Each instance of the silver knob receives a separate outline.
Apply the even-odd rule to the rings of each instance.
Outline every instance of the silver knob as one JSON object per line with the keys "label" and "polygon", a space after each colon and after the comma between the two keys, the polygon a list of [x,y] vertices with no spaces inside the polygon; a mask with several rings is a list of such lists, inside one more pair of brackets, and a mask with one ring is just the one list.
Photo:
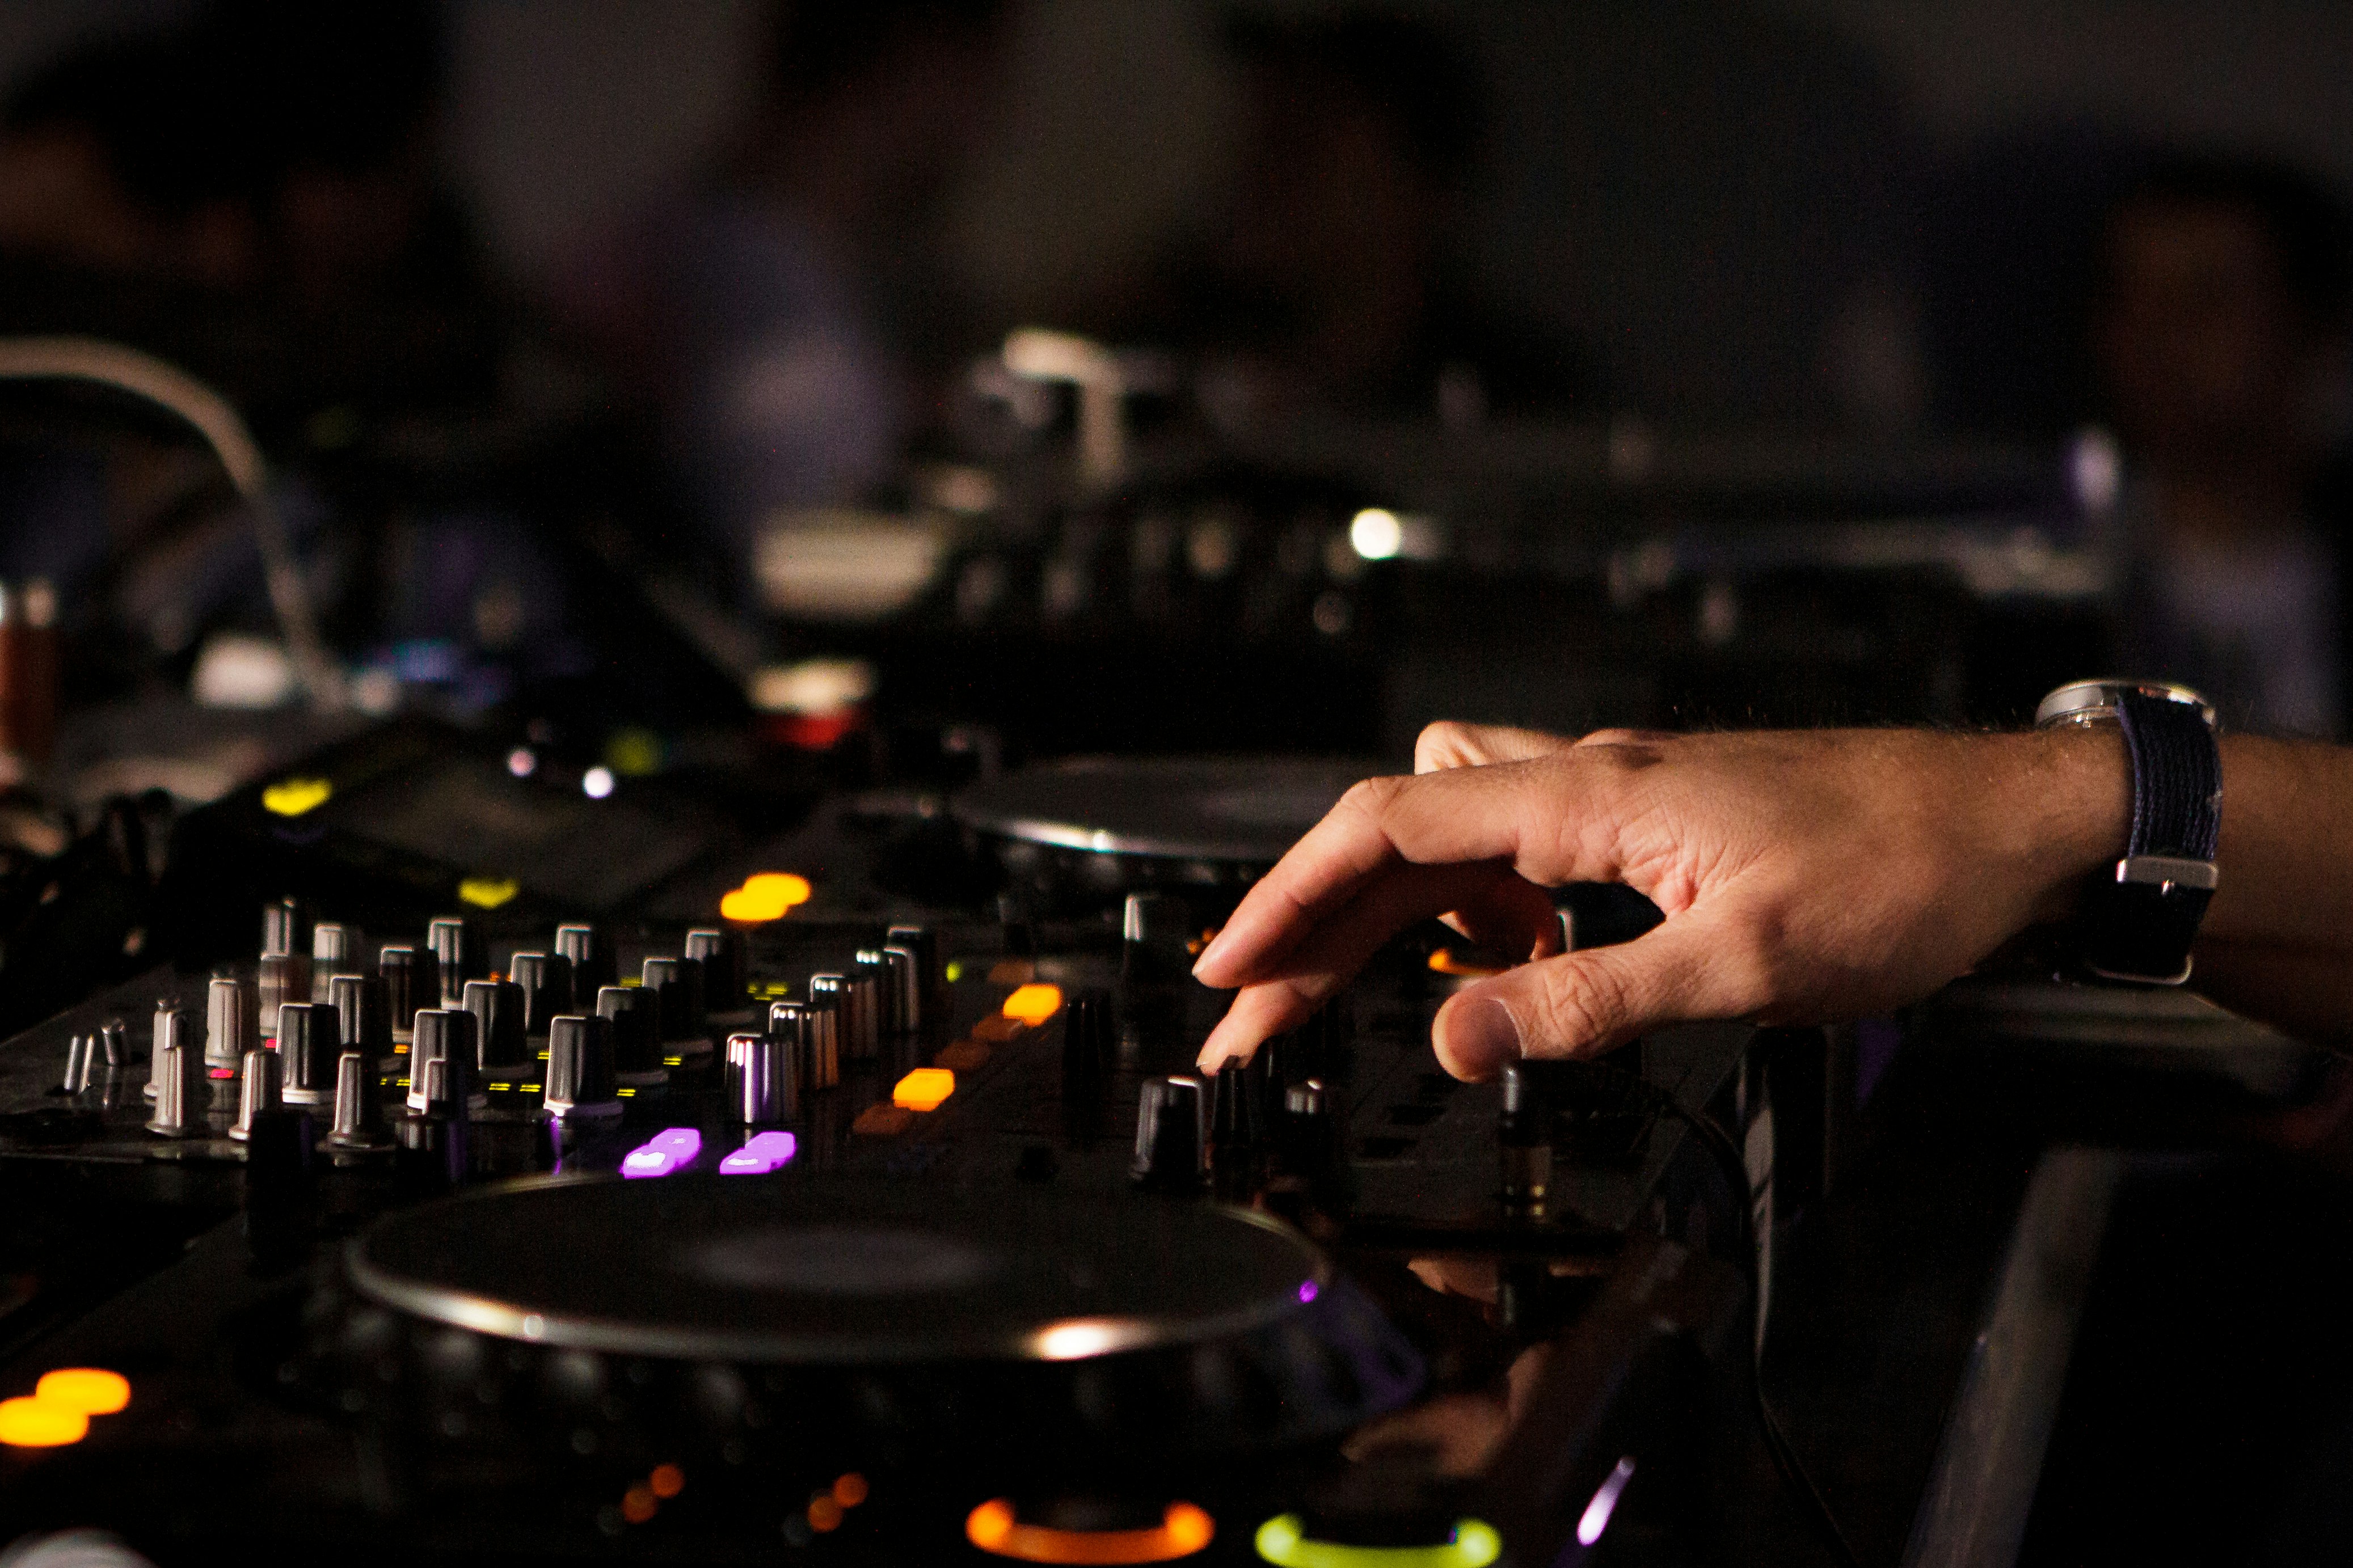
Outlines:
{"label": "silver knob", "polygon": [[307,953],[294,954],[266,954],[258,961],[256,975],[257,1016],[259,1032],[265,1038],[273,1037],[279,1009],[287,1003],[309,1003],[312,990],[312,962]]}
{"label": "silver knob", "polygon": [[92,1075],[92,1060],[96,1053],[95,1037],[78,1033],[70,1037],[66,1065],[61,1083],[62,1093],[78,1096],[90,1086]]}
{"label": "silver knob", "polygon": [[159,1003],[154,1018],[151,1068],[156,1109],[146,1129],[158,1136],[179,1138],[206,1135],[209,1098],[203,1048],[197,1039],[195,1016],[190,1010],[169,1002]]}
{"label": "silver knob", "polygon": [[525,994],[521,987],[511,981],[470,980],[463,985],[462,1008],[474,1018],[478,1065],[482,1077],[510,1077],[528,1071],[536,1059],[526,1041],[524,1026]]}
{"label": "silver knob", "polygon": [[745,940],[739,931],[699,927],[685,933],[682,955],[700,963],[702,972],[704,1005],[709,1012],[733,1016],[745,1010],[748,960]]}
{"label": "silver knob", "polygon": [[786,1040],[754,1032],[732,1034],[727,1040],[726,1076],[728,1111],[734,1121],[750,1126],[776,1125],[794,1119],[799,1114],[799,1086],[794,1051]]}
{"label": "silver knob", "polygon": [[247,1053],[259,1046],[259,1004],[255,985],[237,977],[216,976],[208,985],[204,1063],[208,1068],[238,1070]]}
{"label": "silver knob", "polygon": [[282,1103],[280,1059],[276,1053],[263,1047],[248,1052],[243,1066],[237,1118],[227,1135],[234,1141],[249,1142],[256,1121],[265,1112],[278,1109]]}
{"label": "silver knob", "polygon": [[321,922],[313,929],[311,947],[312,994],[309,999],[317,1002],[330,1001],[327,990],[331,977],[339,974],[362,973],[364,964],[362,935],[354,927],[338,922]]}
{"label": "silver knob", "polygon": [[127,1027],[121,1018],[110,1018],[101,1025],[97,1039],[101,1065],[108,1068],[116,1068],[124,1065],[127,1058]]}
{"label": "silver knob", "polygon": [[452,1009],[461,1005],[465,981],[485,977],[488,967],[480,935],[472,923],[459,917],[443,917],[429,922],[427,946],[434,954],[438,967],[442,1008]]}
{"label": "silver knob", "polygon": [[610,944],[596,928],[584,924],[558,926],[554,940],[554,953],[567,960],[573,968],[575,996],[585,1004],[602,987],[617,984],[617,967]]}
{"label": "silver knob", "polygon": [[567,1121],[586,1119],[600,1120],[620,1116],[623,1107],[617,1094],[612,1021],[598,1015],[560,1015],[550,1020],[550,1050],[543,1092],[543,1107],[550,1114]]}
{"label": "silver knob", "polygon": [[770,1033],[790,1039],[778,1017],[779,1009],[796,1006],[801,1016],[800,1026],[807,1042],[806,1084],[814,1091],[839,1087],[840,1068],[840,1016],[839,998],[821,1001],[813,994],[810,1002],[805,1005],[780,1003],[771,1006]]}
{"label": "silver knob", "polygon": [[332,1152],[356,1153],[388,1151],[396,1145],[384,1122],[379,1091],[377,1058],[364,1050],[343,1050],[337,1058],[332,1126],[322,1143]]}
{"label": "silver knob", "polygon": [[301,1106],[324,1105],[332,1100],[337,1059],[342,1053],[340,1018],[332,1004],[286,1003],[279,1010],[277,1028],[277,1058],[281,1076],[280,1099],[284,1104]]}
{"label": "silver knob", "polygon": [[438,963],[430,951],[405,945],[387,945],[381,950],[378,965],[391,1038],[396,1046],[410,1043],[413,1017],[418,1010],[439,1006],[440,990]]}
{"label": "silver knob", "polygon": [[473,1102],[473,1068],[480,1054],[474,1016],[460,1008],[420,1009],[414,1019],[407,1110],[416,1114],[464,1115]]}
{"label": "silver knob", "polygon": [[392,1041],[382,982],[372,976],[346,973],[329,977],[327,1004],[334,1008],[338,1018],[339,1050],[358,1050],[377,1063],[392,1054]]}

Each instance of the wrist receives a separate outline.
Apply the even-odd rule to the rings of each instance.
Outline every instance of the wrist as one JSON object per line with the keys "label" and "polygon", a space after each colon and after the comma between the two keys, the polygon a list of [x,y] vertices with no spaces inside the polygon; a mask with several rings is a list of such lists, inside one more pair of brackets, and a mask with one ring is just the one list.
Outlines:
{"label": "wrist", "polygon": [[2014,787],[2000,793],[2027,840],[2028,886],[2033,889],[2032,918],[2037,922],[2063,920],[2076,912],[2088,878],[2122,857],[2130,837],[2133,805],[2131,767],[2124,738],[2114,727],[2103,726],[2040,731],[2007,738],[2019,743],[2021,755],[2010,776]]}

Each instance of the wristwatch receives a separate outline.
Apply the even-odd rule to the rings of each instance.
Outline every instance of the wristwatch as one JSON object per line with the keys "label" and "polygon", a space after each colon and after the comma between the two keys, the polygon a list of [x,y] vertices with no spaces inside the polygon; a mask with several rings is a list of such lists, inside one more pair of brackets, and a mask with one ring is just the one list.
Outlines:
{"label": "wristwatch", "polygon": [[2217,719],[2212,704],[2189,687],[2154,680],[2092,679],[2064,684],[2042,699],[2035,714],[2038,730],[2116,723],[2123,731],[2130,766],[2133,801],[2130,834],[2124,857],[2092,878],[2075,922],[2075,957],[2085,972],[2097,979],[2141,984],[2179,985],[2190,976],[2192,945],[2216,884],[2221,782]]}

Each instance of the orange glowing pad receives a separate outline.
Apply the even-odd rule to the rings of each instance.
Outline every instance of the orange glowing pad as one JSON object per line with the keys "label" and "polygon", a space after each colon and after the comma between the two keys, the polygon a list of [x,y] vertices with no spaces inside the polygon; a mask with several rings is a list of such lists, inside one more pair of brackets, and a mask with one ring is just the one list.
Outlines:
{"label": "orange glowing pad", "polygon": [[0,1401],[0,1444],[22,1447],[58,1447],[79,1442],[88,1434],[89,1417],[83,1411],[37,1397],[23,1396]]}
{"label": "orange glowing pad", "polygon": [[1507,966],[1478,961],[1472,957],[1459,955],[1451,950],[1440,948],[1431,952],[1428,961],[1429,969],[1438,973],[1461,977],[1486,977],[1504,973]]}
{"label": "orange glowing pad", "polygon": [[953,1070],[937,1068],[925,1068],[911,1070],[893,1088],[892,1104],[907,1110],[927,1112],[935,1110],[954,1093],[956,1085]]}
{"label": "orange glowing pad", "polygon": [[1004,1016],[1018,1020],[1033,1027],[1039,1026],[1061,1007],[1062,996],[1060,987],[1048,984],[1024,984],[1015,990],[1003,1005],[1001,1011]]}
{"label": "orange glowing pad", "polygon": [[748,877],[743,885],[722,896],[719,911],[723,919],[744,923],[762,923],[782,918],[790,909],[809,900],[813,890],[808,879],[794,874],[767,872]]}
{"label": "orange glowing pad", "polygon": [[131,1387],[127,1379],[113,1372],[91,1368],[69,1368],[51,1371],[41,1377],[36,1387],[35,1398],[89,1415],[111,1415],[125,1409],[130,1402]]}
{"label": "orange glowing pad", "polygon": [[1065,1530],[1019,1522],[1009,1500],[997,1499],[976,1507],[967,1518],[966,1537],[976,1547],[994,1555],[1038,1563],[1095,1565],[1140,1564],[1172,1561],[1194,1554],[1208,1545],[1216,1534],[1212,1520],[1203,1510],[1184,1501],[1169,1504],[1157,1528],[1113,1531]]}

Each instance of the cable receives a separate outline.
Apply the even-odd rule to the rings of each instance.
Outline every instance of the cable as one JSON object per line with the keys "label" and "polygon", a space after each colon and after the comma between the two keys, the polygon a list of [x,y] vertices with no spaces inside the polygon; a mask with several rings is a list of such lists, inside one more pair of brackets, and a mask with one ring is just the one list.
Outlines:
{"label": "cable", "polygon": [[1736,1199],[1743,1271],[1750,1286],[1750,1341],[1754,1361],[1751,1386],[1762,1438],[1780,1479],[1843,1568],[1860,1568],[1860,1560],[1824,1497],[1800,1460],[1766,1393],[1763,1377],[1764,1322],[1765,1308],[1759,1289],[1761,1249],[1754,1215],[1754,1194],[1746,1161],[1725,1130],[1705,1115],[1688,1110],[1669,1092],[1621,1068],[1591,1063],[1594,1070],[1631,1087],[1659,1112],[1687,1126],[1715,1162]]}
{"label": "cable", "polygon": [[266,465],[258,446],[232,405],[212,388],[163,360],[119,344],[88,337],[0,338],[0,381],[70,380],[103,385],[153,404],[181,419],[202,437],[248,507],[257,548],[262,559],[266,588],[298,680],[315,710],[332,712],[342,706],[342,684],[336,665],[325,649],[309,591],[268,489]]}

